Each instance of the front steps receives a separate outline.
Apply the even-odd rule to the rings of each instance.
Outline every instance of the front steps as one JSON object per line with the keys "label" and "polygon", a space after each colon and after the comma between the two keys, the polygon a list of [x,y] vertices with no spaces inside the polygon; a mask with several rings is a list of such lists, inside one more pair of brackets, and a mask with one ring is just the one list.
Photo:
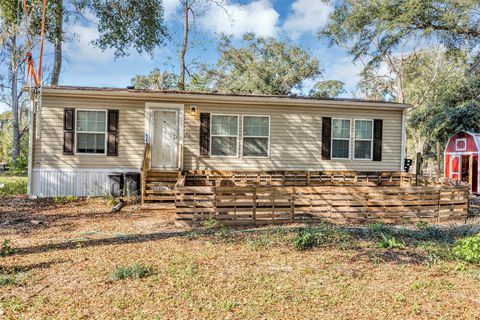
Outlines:
{"label": "front steps", "polygon": [[160,171],[150,170],[145,173],[142,182],[142,209],[156,210],[157,209],[175,209],[175,186],[181,175],[181,171]]}

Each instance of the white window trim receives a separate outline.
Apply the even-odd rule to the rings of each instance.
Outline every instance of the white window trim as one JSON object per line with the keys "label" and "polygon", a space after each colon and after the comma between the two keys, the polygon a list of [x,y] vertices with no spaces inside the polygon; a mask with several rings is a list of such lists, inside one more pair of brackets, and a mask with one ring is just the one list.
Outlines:
{"label": "white window trim", "polygon": [[[239,153],[240,131],[240,115],[238,114],[229,114],[211,113],[210,116],[210,140],[209,153],[210,157],[227,158],[237,158],[239,157]],[[236,136],[230,135],[214,135],[212,134],[213,130],[212,131],[213,123],[213,116],[236,116],[237,118],[237,132]],[[213,155],[212,152],[212,143],[213,137],[235,137],[237,138],[236,149],[236,154],[234,155],[227,155],[229,156],[221,155]]]}
{"label": "white window trim", "polygon": [[[455,144],[455,151],[466,151],[467,149],[467,139],[465,138],[459,138],[461,139],[456,139]],[[460,141],[464,142],[464,145],[465,147],[461,149],[459,148],[458,147],[458,142]]]}
{"label": "white window trim", "polygon": [[[369,161],[373,160],[373,152],[374,132],[374,120],[372,119],[354,119],[353,126],[353,159],[356,160],[362,160]],[[356,121],[368,121],[372,123],[372,132],[371,139],[357,139],[355,135],[356,135]],[[371,148],[370,153],[370,158],[357,158],[355,155],[355,142],[357,141],[370,141]]]}
{"label": "white window trim", "polygon": [[[251,159],[259,158],[264,159],[270,158],[271,154],[270,155],[271,133],[271,116],[269,115],[261,115],[243,114],[242,117],[242,158]],[[256,136],[244,135],[244,127],[245,123],[244,118],[247,117],[259,117],[268,118],[268,136]],[[266,138],[268,139],[267,152],[267,156],[245,156],[244,153],[244,138]]]}
{"label": "white window trim", "polygon": [[[75,109],[74,133],[75,134],[74,139],[74,154],[76,155],[99,156],[106,156],[107,154],[107,149],[108,127],[108,110],[106,109]],[[78,111],[88,111],[105,112],[106,116],[105,117],[105,132],[83,131],[78,131],[77,128],[78,115]],[[102,134],[102,132],[105,136],[104,143],[104,153],[90,153],[78,152],[77,149],[78,133],[83,133]]]}
{"label": "white window trim", "polygon": [[[349,118],[333,118],[332,117],[330,137],[331,135],[330,144],[330,151],[331,159],[344,160],[350,160],[351,158],[351,149],[352,129],[352,122],[353,120]],[[333,138],[333,121],[336,120],[346,120],[350,121],[349,128],[349,137],[348,139],[344,138]],[[333,154],[333,140],[341,140],[348,141],[348,157],[334,157]]]}

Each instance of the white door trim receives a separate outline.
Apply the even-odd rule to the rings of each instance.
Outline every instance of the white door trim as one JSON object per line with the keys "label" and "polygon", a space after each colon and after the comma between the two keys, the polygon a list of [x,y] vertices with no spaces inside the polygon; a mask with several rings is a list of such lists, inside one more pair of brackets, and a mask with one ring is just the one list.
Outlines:
{"label": "white door trim", "polygon": [[177,164],[176,168],[168,168],[171,169],[176,169],[181,170],[183,167],[183,158],[184,136],[184,104],[150,102],[146,102],[145,105],[145,143],[150,143],[154,140],[151,139],[153,132],[153,110],[169,111],[173,111],[177,112],[178,129],[177,150]]}

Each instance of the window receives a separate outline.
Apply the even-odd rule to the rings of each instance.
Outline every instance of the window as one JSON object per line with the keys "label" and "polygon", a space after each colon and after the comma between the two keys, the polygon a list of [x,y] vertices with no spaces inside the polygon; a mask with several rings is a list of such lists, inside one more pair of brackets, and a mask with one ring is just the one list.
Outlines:
{"label": "window", "polygon": [[248,157],[269,157],[269,133],[270,120],[269,116],[243,116],[243,156]]}
{"label": "window", "polygon": [[456,142],[456,151],[466,151],[467,144],[466,142],[466,138],[461,138],[463,139],[457,139]]}
{"label": "window", "polygon": [[332,147],[331,157],[339,159],[349,159],[350,135],[350,120],[346,119],[332,119]]}
{"label": "window", "polygon": [[93,111],[77,110],[76,123],[76,153],[105,154],[106,134],[106,111]]}
{"label": "window", "polygon": [[354,136],[355,140],[354,147],[354,159],[359,159],[372,160],[373,131],[373,120],[355,120],[355,132]]}
{"label": "window", "polygon": [[211,156],[238,156],[238,115],[211,115]]}

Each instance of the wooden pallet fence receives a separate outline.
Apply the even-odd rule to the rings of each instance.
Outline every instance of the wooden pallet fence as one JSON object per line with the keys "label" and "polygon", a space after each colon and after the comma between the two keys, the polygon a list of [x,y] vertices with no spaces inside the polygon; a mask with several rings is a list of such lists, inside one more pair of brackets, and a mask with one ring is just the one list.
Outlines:
{"label": "wooden pallet fence", "polygon": [[192,170],[185,172],[186,176],[186,185],[199,186],[223,186],[228,185],[232,186],[253,185],[286,186],[391,186],[400,186],[402,182],[410,180],[404,178],[405,173],[392,171],[382,172],[341,171],[228,171],[206,170]]}
{"label": "wooden pallet fence", "polygon": [[191,187],[178,187],[176,206],[176,218],[192,224],[197,224],[212,217],[226,225],[251,224],[260,225],[311,221],[348,222],[370,222],[374,221],[395,222],[411,222],[422,221],[437,222],[465,219],[467,215],[468,189],[464,188],[444,186],[410,187],[401,188],[395,187],[359,187],[355,186],[323,187],[303,187],[243,186],[217,187],[213,186],[201,187],[197,186]]}

